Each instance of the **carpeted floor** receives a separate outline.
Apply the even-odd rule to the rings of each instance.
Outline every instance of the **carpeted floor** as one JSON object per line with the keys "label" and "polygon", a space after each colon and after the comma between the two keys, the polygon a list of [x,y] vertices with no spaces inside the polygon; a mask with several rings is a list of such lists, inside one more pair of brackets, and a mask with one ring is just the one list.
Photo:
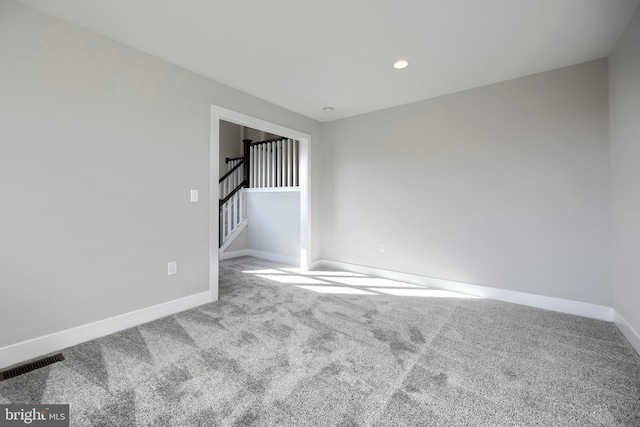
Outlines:
{"label": "carpeted floor", "polygon": [[65,361],[0,383],[0,403],[70,403],[73,426],[221,426],[326,426],[640,426],[640,358],[611,323],[484,299],[479,299],[348,273],[318,271],[304,276],[282,265],[251,258],[241,258],[221,263],[219,301],[64,350]]}

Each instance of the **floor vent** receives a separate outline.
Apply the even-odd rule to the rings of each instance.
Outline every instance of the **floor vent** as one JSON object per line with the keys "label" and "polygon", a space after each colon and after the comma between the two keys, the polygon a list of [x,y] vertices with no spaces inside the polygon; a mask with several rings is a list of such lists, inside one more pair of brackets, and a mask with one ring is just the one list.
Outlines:
{"label": "floor vent", "polygon": [[0,381],[2,381],[21,375],[25,374],[34,370],[39,369],[57,362],[64,360],[64,356],[60,353],[59,354],[40,359],[5,371],[0,372]]}

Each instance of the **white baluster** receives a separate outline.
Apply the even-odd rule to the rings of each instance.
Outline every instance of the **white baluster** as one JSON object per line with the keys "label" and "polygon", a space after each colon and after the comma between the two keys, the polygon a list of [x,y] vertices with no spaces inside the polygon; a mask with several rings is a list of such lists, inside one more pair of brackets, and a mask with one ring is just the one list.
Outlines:
{"label": "white baluster", "polygon": [[287,183],[287,176],[286,172],[287,164],[287,140],[283,138],[282,143],[282,166],[281,170],[282,176],[282,187],[286,187]]}
{"label": "white baluster", "polygon": [[258,188],[262,187],[262,185],[263,163],[262,165],[263,158],[262,153],[263,155],[262,145],[258,145],[258,172],[257,176],[258,180],[257,186]]}
{"label": "white baluster", "polygon": [[251,167],[250,176],[251,181],[250,186],[251,188],[255,188],[256,184],[255,183],[256,175],[255,146],[250,146],[250,169]]}
{"label": "white baluster", "polygon": [[263,187],[267,187],[267,181],[268,171],[266,167],[266,166],[268,159],[267,145],[263,143],[262,147],[263,147],[263,174],[262,172]]}
{"label": "white baluster", "polygon": [[287,172],[286,174],[287,166],[287,140],[283,138],[282,143],[282,166],[281,170],[282,176],[282,187],[286,187],[287,185]]}
{"label": "white baluster", "polygon": [[278,171],[279,179],[279,187],[285,186],[286,178],[285,170],[286,166],[286,140],[282,138],[279,142],[280,149],[279,150],[279,156],[280,166]]}
{"label": "white baluster", "polygon": [[229,200],[228,204],[230,220],[229,223],[229,228],[228,233],[230,236],[233,231],[234,223],[234,205],[233,207],[235,195],[233,195]]}
{"label": "white baluster", "polygon": [[268,185],[269,162],[267,147],[267,144],[262,144],[263,154],[263,162],[264,166],[263,173],[263,187],[267,187]]}
{"label": "white baluster", "polygon": [[265,147],[265,151],[267,154],[267,171],[266,169],[267,175],[263,178],[265,178],[266,183],[265,187],[271,187],[271,170],[273,166],[271,163],[271,143],[267,143],[264,147]]}
{"label": "white baluster", "polygon": [[[264,175],[263,180],[264,178],[264,187],[268,187],[269,185],[269,171],[268,167],[265,166]],[[264,157],[265,165],[269,164],[269,159],[268,144],[264,144]]]}
{"label": "white baluster", "polygon": [[266,187],[267,183],[266,179],[267,171],[267,157],[266,146],[267,145],[264,144],[260,145],[262,164],[261,169],[262,167],[261,178],[261,187]]}
{"label": "white baluster", "polygon": [[264,149],[265,159],[267,163],[267,167],[264,172],[264,186],[267,187],[271,187],[271,153],[269,149],[269,144],[267,143],[268,144],[264,144]]}
{"label": "white baluster", "polygon": [[257,150],[255,146],[252,147],[253,152],[251,161],[253,170],[252,173],[253,184],[252,186],[253,188],[257,187]]}
{"label": "white baluster", "polygon": [[281,141],[279,140],[277,141],[276,142],[276,159],[278,167],[276,171],[276,181],[275,186],[280,188],[281,184],[281,148]]}
{"label": "white baluster", "polygon": [[253,160],[254,170],[254,187],[257,188],[258,186],[258,175],[259,177],[258,171],[259,155],[259,151],[257,146],[254,146],[254,156]]}
{"label": "white baluster", "polygon": [[277,187],[278,185],[278,181],[279,161],[279,146],[278,141],[274,141],[273,144],[273,155],[275,167],[273,171],[272,177],[273,183],[273,187]]}
{"label": "white baluster", "polygon": [[276,163],[274,155],[274,150],[275,146],[274,146],[273,142],[272,142],[268,144],[268,154],[271,167],[270,167],[268,180],[269,182],[269,187],[274,187],[275,185],[273,179],[273,175],[276,167]]}
{"label": "white baluster", "polygon": [[278,164],[277,163],[277,141],[275,141],[271,143],[271,155],[273,166],[271,173],[271,187],[276,187],[277,185],[277,180],[276,180]]}
{"label": "white baluster", "polygon": [[294,186],[298,186],[297,168],[298,164],[298,141],[294,139],[293,144],[293,155],[292,153],[293,161],[293,167],[292,171],[293,177],[293,184]]}
{"label": "white baluster", "polygon": [[235,196],[235,222],[234,229],[236,228],[240,221],[240,213],[239,209],[240,205],[240,192],[237,192]]}
{"label": "white baluster", "polygon": [[296,186],[296,177],[295,170],[297,161],[296,154],[296,147],[297,141],[292,139],[291,142],[292,145],[291,150],[291,159],[292,163],[291,170],[291,184],[292,186]]}
{"label": "white baluster", "polygon": [[227,236],[231,236],[231,231],[233,231],[233,195],[227,204],[227,209],[229,209],[229,221],[228,225]]}
{"label": "white baluster", "polygon": [[227,233],[227,238],[228,238],[232,231],[233,223],[233,208],[232,210],[233,202],[233,195],[228,201],[227,205],[226,206],[228,218]]}
{"label": "white baluster", "polygon": [[227,237],[227,222],[228,224],[227,215],[227,204],[223,205],[223,222],[222,226],[223,242],[226,241]]}
{"label": "white baluster", "polygon": [[233,217],[233,196],[232,198],[228,204],[229,215],[229,219],[228,236],[230,236],[233,230],[233,224],[234,226]]}
{"label": "white baluster", "polygon": [[234,226],[234,214],[233,203],[235,195],[229,199],[228,204],[229,223],[227,235],[229,236],[232,234]]}
{"label": "white baluster", "polygon": [[285,186],[286,178],[285,170],[286,164],[286,142],[283,138],[280,142],[281,148],[280,152],[281,160],[279,173],[280,175],[280,187],[284,187]]}
{"label": "white baluster", "polygon": [[261,164],[262,169],[260,172],[260,187],[265,187],[267,184],[265,178],[267,170],[267,152],[265,149],[265,145],[261,143],[260,148],[260,156],[262,160],[261,159],[262,166]]}
{"label": "white baluster", "polygon": [[222,237],[222,241],[224,244],[225,240],[224,223],[225,223],[224,218],[224,206],[222,207],[220,218],[220,228]]}
{"label": "white baluster", "polygon": [[281,163],[280,172],[279,170],[281,177],[281,187],[285,187],[286,185],[286,154],[287,156],[286,149],[286,141],[287,140],[283,139],[280,141],[281,145]]}
{"label": "white baluster", "polygon": [[286,143],[287,148],[286,175],[286,185],[287,187],[291,186],[291,167],[292,169],[291,162],[291,140],[287,138]]}
{"label": "white baluster", "polygon": [[228,219],[227,230],[227,237],[231,234],[232,220],[232,200],[229,200],[227,204],[227,215]]}
{"label": "white baluster", "polygon": [[255,157],[254,161],[255,169],[255,186],[257,189],[260,185],[260,178],[259,180],[260,172],[260,148],[259,146],[255,146]]}
{"label": "white baluster", "polygon": [[232,218],[233,216],[232,223],[232,232],[235,230],[237,222],[237,193],[235,193],[233,197],[232,204]]}

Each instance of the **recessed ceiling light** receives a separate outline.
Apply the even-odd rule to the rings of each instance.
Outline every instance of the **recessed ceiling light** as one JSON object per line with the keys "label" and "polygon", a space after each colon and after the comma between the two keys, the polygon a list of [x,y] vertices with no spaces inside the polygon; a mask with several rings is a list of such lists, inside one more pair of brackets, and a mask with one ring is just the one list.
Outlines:
{"label": "recessed ceiling light", "polygon": [[407,61],[405,60],[400,60],[394,63],[394,68],[399,69],[403,69],[407,67],[409,65]]}
{"label": "recessed ceiling light", "polygon": [[334,111],[334,108],[329,106],[326,107],[324,107],[323,110],[325,113],[330,113]]}

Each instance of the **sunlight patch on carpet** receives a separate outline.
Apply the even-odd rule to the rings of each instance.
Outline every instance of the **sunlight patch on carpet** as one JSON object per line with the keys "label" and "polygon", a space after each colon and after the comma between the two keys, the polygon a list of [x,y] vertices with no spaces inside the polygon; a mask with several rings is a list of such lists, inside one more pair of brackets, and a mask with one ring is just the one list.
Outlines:
{"label": "sunlight patch on carpet", "polygon": [[374,293],[370,292],[360,289],[351,288],[347,287],[331,286],[297,286],[300,288],[320,293],[335,294],[341,294],[364,295],[377,295]]}
{"label": "sunlight patch on carpet", "polygon": [[266,275],[258,274],[255,276],[281,283],[290,284],[328,284],[327,282],[313,278],[301,276],[293,275]]}
{"label": "sunlight patch on carpet", "polygon": [[370,288],[370,290],[387,294],[397,296],[425,297],[436,298],[451,298],[474,299],[479,299],[483,297],[464,294],[445,290],[431,289],[408,289],[386,288]]}

